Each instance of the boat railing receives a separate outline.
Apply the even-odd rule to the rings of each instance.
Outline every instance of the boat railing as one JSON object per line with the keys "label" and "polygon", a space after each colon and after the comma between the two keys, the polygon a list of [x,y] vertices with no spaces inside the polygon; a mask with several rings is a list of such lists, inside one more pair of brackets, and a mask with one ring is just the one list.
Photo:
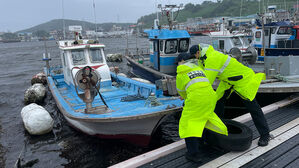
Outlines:
{"label": "boat railing", "polygon": [[141,56],[139,55],[143,56],[146,56],[150,54],[149,48],[127,48],[125,52],[125,55],[132,56],[130,57],[137,56]]}
{"label": "boat railing", "polygon": [[112,72],[111,71],[111,75],[116,81],[116,82],[121,84],[121,86],[126,87],[128,88],[131,93],[131,94],[135,95],[139,95],[144,97],[147,98],[151,93],[155,93],[157,96],[156,86],[152,84],[149,84],[141,82],[128,78],[122,76],[118,76],[118,75]]}

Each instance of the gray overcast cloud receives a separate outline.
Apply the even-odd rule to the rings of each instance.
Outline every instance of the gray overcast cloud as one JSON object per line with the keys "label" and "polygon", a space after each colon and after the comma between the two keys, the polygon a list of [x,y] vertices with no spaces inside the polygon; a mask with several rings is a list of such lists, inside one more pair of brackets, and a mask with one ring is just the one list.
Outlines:
{"label": "gray overcast cloud", "polygon": [[[64,4],[64,18],[67,19],[81,20],[94,22],[93,5],[93,0],[0,0],[0,31],[9,31],[13,32],[31,27],[55,19],[62,19],[62,1]],[[201,3],[205,0],[94,0],[96,5],[96,17],[97,23],[112,22],[131,22],[135,23],[139,17],[152,13],[156,11],[156,4],[178,4],[183,3],[184,5],[188,3],[192,3],[196,4]]]}

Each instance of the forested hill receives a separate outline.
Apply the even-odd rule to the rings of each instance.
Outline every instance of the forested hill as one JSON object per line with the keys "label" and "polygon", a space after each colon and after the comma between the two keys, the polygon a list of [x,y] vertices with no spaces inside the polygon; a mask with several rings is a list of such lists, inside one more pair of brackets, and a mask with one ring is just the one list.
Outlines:
{"label": "forested hill", "polygon": [[[239,15],[245,16],[258,13],[259,9],[263,10],[263,5],[266,9],[270,5],[276,5],[278,9],[286,9],[290,11],[293,10],[294,5],[296,5],[296,0],[259,0],[244,0],[219,0],[216,2],[208,1],[204,1],[203,3],[194,5],[190,3],[185,5],[183,9],[179,13],[177,20],[179,22],[185,22],[189,18],[200,17],[207,18],[223,16],[241,16]],[[145,25],[145,27],[150,27],[153,25],[153,21],[156,17],[155,13],[149,15],[143,16],[138,19],[138,23],[142,21]],[[165,17],[162,21],[167,21]]]}

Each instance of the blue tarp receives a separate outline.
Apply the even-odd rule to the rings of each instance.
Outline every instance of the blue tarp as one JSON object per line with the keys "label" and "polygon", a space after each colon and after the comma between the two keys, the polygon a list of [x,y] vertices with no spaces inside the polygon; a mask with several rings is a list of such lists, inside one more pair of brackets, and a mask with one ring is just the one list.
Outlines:
{"label": "blue tarp", "polygon": [[190,37],[189,33],[185,30],[177,30],[161,29],[151,29],[149,30],[144,30],[144,32],[148,34],[149,39],[169,39],[186,38],[190,38]]}

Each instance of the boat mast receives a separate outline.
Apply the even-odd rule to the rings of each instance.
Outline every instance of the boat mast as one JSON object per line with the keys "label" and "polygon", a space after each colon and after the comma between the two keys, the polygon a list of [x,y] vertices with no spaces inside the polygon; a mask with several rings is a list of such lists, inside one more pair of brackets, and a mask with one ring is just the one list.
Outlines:
{"label": "boat mast", "polygon": [[[177,12],[177,14],[178,15],[179,10],[182,8],[183,8],[183,4],[180,4],[180,6],[174,5],[165,5],[163,8],[161,4],[160,5],[159,3],[158,8],[160,8],[162,15],[163,13],[167,16],[168,26],[169,24],[169,29],[172,30],[174,25],[174,22],[176,18],[177,16],[175,17],[174,19],[173,16],[173,12]],[[174,11],[174,9],[177,9],[177,11]]]}
{"label": "boat mast", "polygon": [[63,27],[63,40],[65,40],[66,35],[65,30],[65,26],[64,13],[64,0],[62,0],[62,13]]}
{"label": "boat mast", "polygon": [[259,14],[257,15],[261,18],[262,30],[262,45],[261,52],[261,56],[265,56],[265,35],[264,20],[264,13]]}
{"label": "boat mast", "polygon": [[93,8],[94,16],[95,22],[94,20],[95,26],[95,37],[97,41],[97,28],[96,15],[95,4],[94,0],[93,1]]}
{"label": "boat mast", "polygon": [[241,31],[241,20],[242,10],[243,0],[241,0],[241,5],[240,12],[239,25],[239,31]]}

